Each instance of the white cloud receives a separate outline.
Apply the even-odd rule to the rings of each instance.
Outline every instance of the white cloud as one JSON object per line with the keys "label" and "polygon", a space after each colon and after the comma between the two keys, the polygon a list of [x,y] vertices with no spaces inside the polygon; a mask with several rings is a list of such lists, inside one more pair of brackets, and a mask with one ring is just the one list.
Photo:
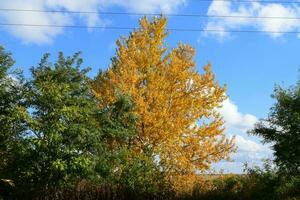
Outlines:
{"label": "white cloud", "polygon": [[225,124],[227,128],[232,128],[232,127],[236,128],[241,129],[244,131],[245,131],[253,127],[253,126],[258,120],[254,115],[248,114],[243,114],[238,111],[238,108],[231,100],[227,99],[223,102],[222,108],[219,109],[219,111],[224,119],[226,123],[227,124]]}
{"label": "white cloud", "polygon": [[128,1],[120,0],[112,0],[111,3],[122,6],[123,7],[129,10],[137,12],[143,12],[147,13],[151,12],[155,12],[170,13],[175,11],[180,6],[184,5],[186,2],[186,0],[126,0]]}
{"label": "white cloud", "polygon": [[[173,12],[180,6],[185,4],[185,0],[146,0],[142,1],[138,0],[83,0],[43,0],[45,1],[37,0],[0,0],[0,7],[2,8],[36,10],[54,10],[77,11],[99,11],[114,6],[124,8],[129,11],[140,12],[162,12],[166,13]],[[69,13],[21,12],[12,12],[4,11],[0,13],[0,18],[3,23],[20,24],[26,24],[59,25],[59,26],[72,25],[79,21],[88,26],[105,25],[104,20],[95,14],[73,14]],[[9,26],[4,28],[16,37],[20,39],[25,43],[34,43],[38,44],[51,43],[54,37],[64,32],[64,28],[42,27]]]}
{"label": "white cloud", "polygon": [[[105,1],[97,0],[83,0],[85,1],[79,0],[46,0],[46,6],[51,9],[56,10],[78,11],[96,11],[107,4]],[[93,26],[101,24],[102,22],[98,16],[99,15],[93,14],[89,14],[81,13],[83,14],[79,14],[79,17],[84,20],[87,24],[89,26]]]}
{"label": "white cloud", "polygon": [[[48,13],[41,13],[19,12],[0,12],[0,19],[7,23],[20,24],[51,24],[64,25],[68,23],[71,23],[71,19],[67,16],[62,14],[56,13],[52,14]],[[6,29],[15,36],[21,39],[25,42],[44,43],[49,43],[52,37],[56,36],[58,34],[62,33],[62,28],[56,28],[40,27],[36,28],[19,26],[11,26]],[[43,1],[33,0],[24,1],[20,0],[11,1],[9,0],[2,0],[0,3],[0,7],[3,8],[29,9],[37,9],[37,10],[41,9],[44,10],[45,6]]]}
{"label": "white cloud", "polygon": [[234,162],[222,161],[215,165],[217,170],[222,169],[226,172],[239,173],[243,173],[243,167],[246,162],[251,166],[263,166],[263,159],[272,159],[272,151],[269,144],[262,144],[257,137],[247,135],[246,131],[252,129],[254,125],[258,120],[255,116],[250,114],[246,114],[239,112],[238,108],[229,98],[223,102],[223,106],[219,110],[219,111],[225,122],[226,134],[230,137],[235,136],[235,141],[237,148],[237,152],[232,154],[231,158]]}
{"label": "white cloud", "polygon": [[235,135],[235,140],[237,148],[238,148],[236,153],[233,153],[231,157],[232,161],[221,161],[220,163],[216,164],[216,168],[219,170],[220,169],[224,169],[224,172],[238,173],[242,173],[244,168],[244,164],[247,163],[249,167],[252,167],[257,166],[262,167],[264,163],[264,160],[268,159],[272,159],[273,152],[270,147],[270,145],[264,145],[259,142],[254,141],[248,137],[244,137],[240,135],[236,134],[238,135]]}
{"label": "white cloud", "polygon": [[[255,30],[262,31],[274,38],[281,37],[284,33],[281,32],[300,31],[300,21],[293,19],[271,19],[267,17],[276,17],[291,18],[300,16],[300,7],[295,4],[290,4],[285,5],[277,3],[263,3],[255,2],[247,4],[238,4],[226,1],[227,2],[217,1],[213,1],[208,8],[207,15],[235,16],[247,16],[253,18],[230,18],[226,17],[220,18],[210,18],[206,25],[206,29],[213,30],[222,30],[219,32],[207,32],[204,34],[213,34],[221,38],[229,37],[229,33],[225,31],[236,30],[240,30],[244,28],[248,30]],[[256,17],[264,17],[262,18],[254,18]]]}
{"label": "white cloud", "polygon": [[256,152],[260,151],[264,149],[262,145],[250,140],[248,140],[243,137],[239,135],[236,135],[235,142],[236,140],[236,144],[239,148],[239,150],[243,151]]}

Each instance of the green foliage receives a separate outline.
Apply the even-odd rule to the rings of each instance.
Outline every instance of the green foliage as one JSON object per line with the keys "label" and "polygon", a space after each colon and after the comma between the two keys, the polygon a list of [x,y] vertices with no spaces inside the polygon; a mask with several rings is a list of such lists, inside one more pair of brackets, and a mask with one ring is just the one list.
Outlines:
{"label": "green foliage", "polygon": [[[8,110],[6,114],[1,116],[1,122],[6,131],[0,133],[3,139],[6,135],[6,140],[1,140],[1,154],[7,161],[2,160],[1,169],[1,178],[12,180],[15,184],[13,188],[9,188],[13,198],[32,199],[62,199],[71,192],[78,187],[84,182],[86,187],[95,189],[112,186],[111,190],[114,197],[129,192],[133,195],[137,195],[136,191],[140,191],[139,194],[155,195],[162,190],[163,176],[157,167],[151,152],[145,153],[138,152],[131,148],[132,142],[136,136],[136,121],[138,120],[132,112],[134,106],[128,96],[120,96],[116,102],[107,107],[98,109],[99,102],[93,95],[89,87],[90,80],[87,75],[88,69],[81,69],[82,60],[78,53],[71,57],[64,57],[61,52],[57,62],[53,64],[49,62],[49,54],[44,56],[38,66],[31,68],[32,79],[25,81],[20,78],[18,82],[5,78],[9,76],[3,72],[2,79],[10,80],[9,85],[7,81],[1,90],[2,109]],[[13,65],[13,61],[9,55],[3,51],[3,69]],[[20,91],[12,90],[20,87]]]}
{"label": "green foliage", "polygon": [[212,185],[212,189],[208,190],[205,188],[195,187],[193,194],[182,197],[182,199],[190,200],[194,199],[217,200],[277,200],[300,199],[300,175],[281,174],[276,168],[272,168],[270,164],[267,162],[264,168],[257,168],[259,167],[245,169],[246,174],[236,175],[232,174],[218,175],[214,177],[209,177]]}
{"label": "green foliage", "polygon": [[21,75],[16,71],[12,71],[11,69],[14,63],[10,53],[7,53],[1,45],[0,48],[0,159],[0,179],[7,179],[6,175],[4,172],[4,170],[11,161],[14,160],[13,154],[18,148],[20,141],[20,133],[25,129],[24,124],[23,117],[26,112],[25,111],[23,95],[24,94],[23,79]]}
{"label": "green foliage", "polygon": [[145,153],[128,152],[124,161],[120,167],[122,172],[119,179],[117,183],[123,186],[122,190],[126,193],[129,199],[130,195],[132,198],[137,196],[142,199],[162,197],[171,196],[172,189],[165,180],[165,176],[164,172],[160,171],[158,167],[155,163],[152,157],[144,154]]}
{"label": "green foliage", "polygon": [[[69,184],[71,188],[79,181],[84,179],[103,184],[113,178],[115,168],[118,167],[121,156],[121,151],[129,139],[133,137],[135,133],[134,126],[136,119],[131,112],[133,106],[127,97],[120,97],[118,101],[110,107],[99,110],[97,106],[99,104],[92,94],[89,88],[89,80],[86,75],[87,70],[80,70],[80,65],[82,61],[77,53],[73,58],[65,58],[60,54],[58,62],[52,67],[47,61],[47,54],[42,60],[38,68],[32,68],[33,79],[29,85],[29,103],[33,110],[31,119],[29,121],[29,126],[34,134],[30,141],[33,146],[33,154],[32,158],[36,158],[37,168],[33,169],[34,173],[39,172],[35,177],[43,177],[42,181],[38,181],[38,185],[47,188],[62,188]],[[118,145],[113,145],[117,141]]]}
{"label": "green foliage", "polygon": [[166,173],[157,165],[158,160],[150,147],[146,146],[141,149],[135,145],[138,138],[136,132],[136,125],[139,119],[133,114],[134,106],[129,96],[118,96],[116,101],[100,109],[98,100],[94,96],[90,89],[91,80],[87,75],[88,69],[81,69],[82,60],[79,53],[71,57],[65,57],[60,52],[58,61],[53,64],[49,62],[49,54],[45,55],[37,67],[31,68],[32,79],[25,80],[20,73],[11,70],[14,62],[10,54],[0,47],[0,178],[0,199],[140,199],[213,199],[248,200],[255,199],[259,200],[268,199],[300,199],[299,150],[300,98],[300,85],[288,90],[277,87],[274,96],[277,101],[271,112],[266,125],[263,121],[256,126],[253,133],[264,137],[266,142],[274,142],[275,155],[279,170],[267,162],[264,168],[246,168],[246,174],[240,175],[224,175],[208,176],[204,185],[202,181],[195,185],[193,194],[185,194],[175,196],[170,183],[166,181]]}
{"label": "green foliage", "polygon": [[[96,165],[102,158],[95,155],[105,155],[105,150],[102,143],[100,129],[97,118],[98,112],[95,101],[88,87],[87,69],[81,70],[80,67],[82,61],[76,53],[74,57],[65,57],[60,52],[58,61],[53,65],[48,62],[48,54],[45,55],[38,66],[31,69],[32,79],[27,84],[28,91],[26,99],[30,110],[30,117],[26,119],[28,125],[28,129],[26,139],[30,148],[23,157],[25,163],[27,159],[30,163],[23,164],[21,170],[27,172],[22,179],[26,180],[27,186],[31,184],[33,189],[37,192],[44,193],[62,187],[70,187],[83,178],[90,179],[90,177],[98,179],[103,177],[94,176]],[[18,182],[24,183],[24,180]]]}
{"label": "green foliage", "polygon": [[271,108],[269,116],[266,120],[261,121],[260,123],[256,124],[255,128],[251,132],[252,134],[262,136],[265,142],[270,142],[274,144],[273,148],[275,152],[275,163],[279,166],[282,171],[286,171],[290,173],[300,173],[300,106],[300,84],[297,85],[286,90],[278,86],[276,87],[272,96],[276,101],[275,105]]}
{"label": "green foliage", "polygon": [[300,192],[299,188],[300,188],[299,180],[300,176],[281,172],[277,168],[271,167],[270,163],[266,163],[263,169],[257,168],[251,169],[247,169],[247,173],[246,178],[244,181],[245,186],[242,193],[244,193],[248,199],[272,199],[276,200],[276,199],[280,200],[289,199],[300,199]]}

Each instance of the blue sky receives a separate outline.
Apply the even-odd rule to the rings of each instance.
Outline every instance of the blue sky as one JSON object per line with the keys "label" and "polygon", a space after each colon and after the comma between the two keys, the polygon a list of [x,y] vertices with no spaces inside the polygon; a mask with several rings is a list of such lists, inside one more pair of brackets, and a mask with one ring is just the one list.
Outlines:
{"label": "blue sky", "polygon": [[[233,156],[234,162],[222,162],[216,165],[217,169],[224,168],[227,172],[242,172],[242,163],[246,162],[261,165],[261,159],[272,156],[267,145],[262,145],[258,138],[246,135],[246,130],[250,129],[258,119],[266,117],[273,101],[270,97],[275,84],[280,84],[286,87],[295,83],[299,77],[298,71],[300,64],[299,54],[300,50],[300,34],[286,34],[278,32],[300,31],[300,20],[253,18],[255,19],[226,18],[169,17],[168,28],[181,28],[227,30],[252,30],[261,31],[261,33],[195,32],[185,32],[171,31],[167,41],[170,47],[176,46],[178,42],[188,43],[197,49],[195,58],[200,72],[202,66],[210,62],[218,80],[223,84],[227,85],[229,99],[224,103],[224,107],[220,110],[226,121],[227,136],[237,135],[238,152]],[[0,44],[12,53],[17,62],[15,65],[23,68],[26,76],[29,76],[29,67],[37,64],[44,53],[49,52],[55,60],[59,51],[63,51],[67,56],[79,51],[83,51],[84,65],[92,67],[91,76],[95,76],[100,69],[106,69],[110,62],[110,58],[115,54],[115,42],[121,35],[125,36],[129,34],[129,30],[82,29],[9,26],[0,26]],[[30,0],[26,1],[18,0],[1,0],[0,8],[44,10],[87,11],[110,12],[168,13],[177,14],[237,15],[256,17],[274,16],[278,17],[300,17],[300,4],[240,3],[236,3],[218,1],[184,0],[123,0],[84,0]],[[99,15],[83,14],[79,15],[62,13],[16,12],[0,11],[0,23],[42,24],[104,26],[137,27],[139,16],[115,15]],[[278,33],[269,33],[270,30]]]}

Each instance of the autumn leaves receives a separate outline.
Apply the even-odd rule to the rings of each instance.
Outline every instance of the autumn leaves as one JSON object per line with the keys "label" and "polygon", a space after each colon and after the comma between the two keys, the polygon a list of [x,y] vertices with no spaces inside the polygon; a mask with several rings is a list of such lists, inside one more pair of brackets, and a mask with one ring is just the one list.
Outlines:
{"label": "autumn leaves", "polygon": [[177,187],[186,187],[193,184],[196,179],[196,172],[203,172],[209,170],[212,163],[229,158],[229,154],[234,150],[234,142],[226,138],[224,134],[223,121],[215,109],[225,100],[225,89],[217,83],[209,65],[205,66],[203,74],[197,72],[194,57],[195,50],[190,45],[179,44],[177,48],[169,50],[165,40],[168,34],[166,30],[167,19],[161,16],[150,21],[146,18],[140,19],[140,28],[132,32],[128,38],[121,38],[117,43],[117,51],[108,70],[99,74],[92,84],[92,88],[95,95],[100,101],[100,107],[104,108],[111,105],[119,95],[129,95],[135,105],[134,112],[138,118],[137,127],[137,135],[132,143],[131,147],[141,152],[149,148],[154,152],[152,156],[156,156],[161,169],[165,171],[169,180]]}

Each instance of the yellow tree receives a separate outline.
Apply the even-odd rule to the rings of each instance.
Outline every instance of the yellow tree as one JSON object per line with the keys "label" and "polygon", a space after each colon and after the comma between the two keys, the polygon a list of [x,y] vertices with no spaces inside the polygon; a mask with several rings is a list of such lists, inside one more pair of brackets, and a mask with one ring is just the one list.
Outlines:
{"label": "yellow tree", "polygon": [[114,102],[118,94],[129,94],[136,105],[135,112],[138,117],[138,137],[132,143],[132,147],[141,152],[146,148],[151,148],[158,159],[160,166],[168,175],[169,180],[177,187],[184,186],[195,181],[196,173],[207,171],[213,163],[223,159],[228,159],[230,154],[235,148],[232,140],[225,138],[224,133],[223,121],[216,109],[225,99],[225,89],[218,84],[209,64],[205,66],[202,74],[197,72],[194,57],[195,51],[191,46],[182,44],[168,51],[164,38],[169,34],[166,30],[167,19],[163,17],[155,18],[150,21],[146,18],[140,19],[140,28],[132,32],[128,38],[122,38],[117,41],[117,51],[110,67],[105,72],[101,72],[93,83],[92,88],[95,94],[100,101],[100,107],[105,107]]}

